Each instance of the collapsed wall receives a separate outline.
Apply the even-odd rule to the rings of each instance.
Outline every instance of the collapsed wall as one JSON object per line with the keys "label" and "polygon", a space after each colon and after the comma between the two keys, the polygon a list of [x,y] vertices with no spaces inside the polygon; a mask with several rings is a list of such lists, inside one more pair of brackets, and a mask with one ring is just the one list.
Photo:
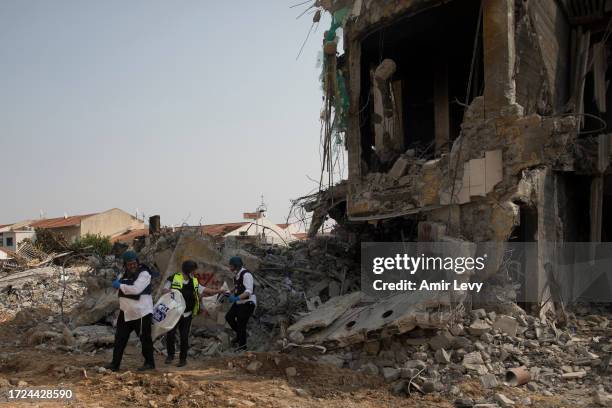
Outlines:
{"label": "collapsed wall", "polygon": [[[610,142],[605,130],[608,120],[605,84],[607,35],[598,24],[605,20],[603,9],[585,18],[569,6],[553,1],[390,1],[320,1],[316,4],[332,13],[332,27],[325,35],[324,44],[340,42],[331,31],[342,25],[344,55],[326,53],[324,70],[337,69],[337,78],[325,96],[333,100],[342,97],[342,88],[334,90],[334,83],[345,84],[349,107],[337,111],[332,124],[347,122],[344,128],[337,126],[336,132],[343,132],[348,153],[348,179],[336,189],[322,192],[318,204],[310,204],[316,221],[327,213],[362,239],[364,231],[386,230],[382,240],[437,241],[446,237],[473,242],[599,241],[609,235],[601,208],[609,195]],[[542,263],[531,265],[520,284],[532,291],[527,298],[545,299],[546,272]],[[381,237],[371,233],[365,240],[376,241]],[[548,255],[544,247],[537,248],[542,258]],[[396,232],[408,225],[410,233]]]}

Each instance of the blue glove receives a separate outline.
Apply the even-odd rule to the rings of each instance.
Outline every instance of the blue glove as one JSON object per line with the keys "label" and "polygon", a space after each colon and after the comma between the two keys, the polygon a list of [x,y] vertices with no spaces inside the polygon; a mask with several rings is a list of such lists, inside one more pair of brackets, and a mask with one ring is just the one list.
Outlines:
{"label": "blue glove", "polygon": [[229,297],[229,301],[230,303],[234,303],[239,300],[239,296],[235,295],[230,295]]}
{"label": "blue glove", "polygon": [[112,282],[112,287],[116,289],[119,289],[121,284],[119,280],[120,279],[117,279]]}

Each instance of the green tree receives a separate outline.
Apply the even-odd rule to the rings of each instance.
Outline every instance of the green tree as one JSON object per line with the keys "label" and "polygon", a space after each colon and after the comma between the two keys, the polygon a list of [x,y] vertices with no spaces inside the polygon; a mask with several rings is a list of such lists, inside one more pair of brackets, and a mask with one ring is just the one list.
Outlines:
{"label": "green tree", "polygon": [[80,252],[84,251],[93,252],[100,256],[110,255],[112,246],[109,236],[103,236],[99,234],[86,234],[70,245],[70,249],[76,252]]}

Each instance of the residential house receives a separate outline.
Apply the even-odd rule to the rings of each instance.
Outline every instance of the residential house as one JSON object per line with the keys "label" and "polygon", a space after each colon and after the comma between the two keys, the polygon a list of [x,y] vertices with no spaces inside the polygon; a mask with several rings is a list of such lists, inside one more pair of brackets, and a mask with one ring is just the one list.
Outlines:
{"label": "residential house", "polygon": [[30,221],[25,221],[13,224],[7,225],[0,229],[0,237],[2,237],[2,246],[15,251],[18,249],[20,243],[26,238],[35,239],[35,229],[46,229],[63,235],[66,240],[73,242],[79,238],[88,234],[92,234],[112,237],[120,235],[128,231],[136,230],[144,228],[144,222],[122,210],[115,208],[99,213],[80,215],[68,216]]}
{"label": "residential house", "polygon": [[286,245],[296,239],[288,229],[271,221],[266,217],[262,215],[259,218],[242,222],[205,225],[201,227],[202,233],[218,237],[258,237],[260,241],[268,244],[279,245]]}
{"label": "residential house", "polygon": [[[162,232],[168,230],[183,229],[198,230],[203,234],[209,235],[220,240],[227,237],[259,238],[265,243],[277,245],[285,245],[297,239],[303,239],[304,235],[304,231],[300,228],[299,224],[276,224],[260,214],[247,221],[229,223],[211,224],[199,226],[192,226],[172,228],[166,227],[162,228]],[[122,234],[114,236],[110,241],[131,244],[137,238],[149,236],[149,228],[140,228],[127,231]],[[247,213],[250,214],[258,214],[256,213]]]}
{"label": "residential house", "polygon": [[0,226],[0,247],[5,248],[11,251],[17,251],[22,243],[25,239],[34,239],[35,233],[33,228],[29,225],[32,221],[24,221],[19,223],[4,225]]}
{"label": "residential house", "polygon": [[263,212],[257,212],[244,214],[245,221],[221,224],[216,224],[204,225],[200,227],[203,233],[217,238],[236,237],[245,237],[257,238],[261,242],[274,245],[286,245],[296,240],[287,224],[276,224],[268,219]]}

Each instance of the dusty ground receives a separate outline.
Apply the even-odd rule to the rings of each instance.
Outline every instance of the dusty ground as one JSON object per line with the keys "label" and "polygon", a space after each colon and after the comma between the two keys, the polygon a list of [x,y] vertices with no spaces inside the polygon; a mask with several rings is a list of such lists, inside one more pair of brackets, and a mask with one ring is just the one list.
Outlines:
{"label": "dusty ground", "polygon": [[[15,339],[21,323],[17,320],[8,320],[0,323],[0,389],[4,390],[0,398],[0,406],[88,407],[283,407],[453,407],[454,399],[433,395],[394,396],[380,378],[305,360],[291,355],[267,353],[246,353],[239,356],[189,361],[188,367],[180,368],[163,364],[163,356],[156,355],[158,370],[144,374],[136,372],[142,361],[139,350],[132,346],[127,349],[121,372],[98,373],[98,368],[110,360],[111,351],[71,354],[58,350],[46,350],[41,346],[15,346]],[[460,384],[466,397],[479,398],[498,392],[511,396],[530,396],[534,407],[568,407],[583,406],[584,396],[567,395],[547,398],[529,394],[526,388],[514,389],[502,387],[494,391],[483,391],[477,380]],[[27,400],[23,401],[7,400],[9,388],[71,389],[76,397],[72,400],[54,401]],[[245,367],[254,360],[261,361],[262,367],[253,375]],[[297,367],[297,377],[288,378],[285,373],[286,367]]]}
{"label": "dusty ground", "polygon": [[[356,373],[352,371],[319,364],[307,363],[284,355],[258,354],[248,354],[235,358],[220,358],[203,361],[191,361],[187,367],[181,368],[164,365],[160,356],[157,371],[143,375],[134,371],[141,363],[139,351],[132,347],[127,350],[123,372],[98,374],[97,367],[107,362],[110,354],[98,355],[68,355],[63,353],[11,347],[3,350],[12,356],[0,365],[0,375],[15,382],[21,380],[28,382],[28,387],[71,389],[75,395],[75,400],[49,402],[31,401],[17,402],[1,399],[0,406],[25,406],[60,407],[64,406],[85,407],[121,407],[125,406],[154,407],[192,406],[197,407],[348,407],[453,407],[452,402],[440,397],[432,396],[423,397],[416,395],[410,398],[393,396],[379,378]],[[531,396],[534,407],[565,407],[561,398],[540,398]],[[461,386],[466,395],[478,398],[484,394],[478,383],[474,381]],[[255,374],[248,373],[244,367],[255,358],[265,365]],[[290,366],[298,367],[298,377],[287,378],[283,369]],[[504,389],[506,395],[527,395],[524,391]],[[280,365],[276,365],[274,359],[280,357]]]}
{"label": "dusty ground", "polygon": [[[76,397],[74,401],[40,402],[0,402],[9,406],[21,406],[36,405],[52,407],[70,406],[101,407],[135,406],[146,407],[198,406],[203,407],[249,407],[253,406],[280,407],[393,407],[397,406],[448,407],[453,406],[436,397],[408,399],[391,395],[378,377],[371,377],[346,370],[319,364],[306,363],[283,355],[278,367],[273,359],[278,355],[262,354],[248,354],[235,358],[220,358],[203,361],[191,361],[187,367],[181,368],[164,365],[160,355],[157,370],[152,373],[142,374],[134,371],[141,363],[139,351],[133,347],[128,349],[122,372],[99,374],[95,368],[106,363],[110,355],[69,355],[62,353],[11,347],[3,350],[12,356],[0,365],[0,375],[15,382],[20,380],[27,381],[30,387],[36,387],[72,389]],[[255,375],[245,371],[246,364],[255,359],[265,364]],[[288,380],[283,369],[290,366],[298,367],[298,376]]]}

